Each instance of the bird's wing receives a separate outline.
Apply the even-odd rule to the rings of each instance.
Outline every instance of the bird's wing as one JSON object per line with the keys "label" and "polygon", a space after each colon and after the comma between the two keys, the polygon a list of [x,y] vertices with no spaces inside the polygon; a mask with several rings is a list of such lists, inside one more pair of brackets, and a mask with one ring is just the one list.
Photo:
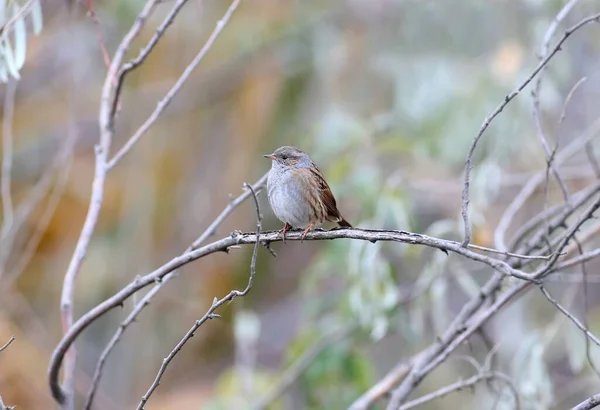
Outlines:
{"label": "bird's wing", "polygon": [[320,192],[322,202],[325,209],[325,214],[328,220],[336,222],[340,220],[341,218],[339,211],[338,212],[336,201],[331,190],[329,186],[325,180],[321,172],[315,164],[312,168],[308,168],[313,174],[318,188]]}

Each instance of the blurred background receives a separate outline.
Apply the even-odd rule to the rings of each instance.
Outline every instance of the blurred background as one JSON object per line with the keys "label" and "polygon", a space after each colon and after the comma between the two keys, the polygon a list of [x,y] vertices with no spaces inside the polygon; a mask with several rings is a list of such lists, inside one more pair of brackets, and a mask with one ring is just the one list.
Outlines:
{"label": "blurred background", "polygon": [[[243,0],[218,40],[159,120],[108,176],[101,215],[76,284],[76,318],[134,280],[179,255],[242,190],[242,184],[256,182],[271,166],[262,156],[283,145],[295,145],[308,152],[326,175],[344,216],[357,227],[405,230],[461,240],[460,204],[463,168],[467,149],[484,119],[536,67],[542,38],[564,2],[552,0]],[[146,409],[241,409],[266,394],[281,378],[282,372],[305,352],[318,346],[319,355],[271,409],[344,409],[395,365],[429,345],[492,272],[457,256],[404,244],[339,241],[273,243],[277,258],[259,248],[256,282],[249,295],[219,309],[223,318],[206,322],[175,358]],[[22,409],[55,409],[46,382],[49,357],[61,337],[60,300],[61,284],[87,212],[93,176],[100,93],[106,70],[94,22],[87,14],[87,2],[44,1],[41,34],[28,34],[26,61],[19,80],[0,85],[4,133],[13,132],[11,192],[16,211],[0,243],[0,346],[13,335],[17,338],[0,356],[0,394],[6,404]],[[247,284],[252,247],[206,257],[182,268],[127,330],[106,363],[94,409],[133,409],[154,379],[163,358],[218,297]],[[461,353],[483,359],[495,344],[497,367],[514,378],[525,409],[564,409],[600,390],[600,379],[590,370],[580,332],[534,291],[497,316]],[[475,244],[493,246],[492,234],[502,213],[531,174],[545,169],[546,159],[535,132],[529,88],[502,112],[484,135],[476,151],[471,201]],[[145,120],[204,43],[230,3],[223,0],[190,0],[146,62],[126,78],[112,151],[121,147]],[[541,85],[541,120],[549,140],[562,146],[586,132],[597,133],[600,108],[600,27],[592,25],[576,33],[552,61]],[[78,339],[77,402],[86,396],[99,354],[145,290],[96,322]],[[94,7],[107,50],[112,54],[144,5],[144,1],[94,0]],[[421,406],[425,409],[511,409],[510,393],[482,387]],[[471,365],[454,357],[433,373],[418,388],[419,395],[474,374]],[[245,201],[209,240],[256,228],[253,201]],[[592,168],[577,156],[562,168],[574,192],[595,179]],[[145,45],[175,2],[162,2],[127,55],[129,60]],[[579,282],[549,285],[556,297],[581,314]],[[581,0],[565,19],[552,45],[568,27],[600,9],[598,1]],[[589,328],[600,331],[599,287],[590,279]],[[544,207],[544,192],[536,193],[509,233]],[[281,229],[261,192],[264,230]],[[559,121],[567,94],[583,76],[588,79],[572,94],[564,120]],[[559,189],[551,184],[548,195],[552,203],[563,199]],[[600,361],[600,348],[591,352]]]}

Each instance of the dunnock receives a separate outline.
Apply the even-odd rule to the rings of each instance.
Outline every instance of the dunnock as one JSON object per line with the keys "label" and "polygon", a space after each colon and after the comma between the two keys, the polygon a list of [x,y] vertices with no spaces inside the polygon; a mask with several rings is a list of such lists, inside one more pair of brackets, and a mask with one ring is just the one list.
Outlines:
{"label": "dunnock", "polygon": [[281,230],[285,242],[285,232],[291,228],[303,228],[302,241],[309,230],[318,227],[326,221],[335,222],[342,227],[352,227],[342,216],[336,206],[336,201],[329,186],[318,168],[306,153],[297,148],[290,146],[283,146],[264,157],[272,160],[272,166],[267,179],[268,200],[277,218],[286,224]]}

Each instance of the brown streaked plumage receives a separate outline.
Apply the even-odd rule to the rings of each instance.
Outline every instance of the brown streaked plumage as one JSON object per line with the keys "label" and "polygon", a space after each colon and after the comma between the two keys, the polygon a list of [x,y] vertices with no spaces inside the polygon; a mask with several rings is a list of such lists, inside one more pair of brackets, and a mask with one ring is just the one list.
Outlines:
{"label": "brown streaked plumage", "polygon": [[269,173],[267,185],[269,202],[276,216],[285,224],[282,230],[285,240],[285,232],[291,227],[304,229],[302,240],[310,229],[317,227],[326,221],[335,222],[342,227],[352,227],[342,216],[337,207],[336,201],[330,188],[319,169],[305,152],[290,146],[285,146],[279,148],[265,157],[272,160],[272,167]]}

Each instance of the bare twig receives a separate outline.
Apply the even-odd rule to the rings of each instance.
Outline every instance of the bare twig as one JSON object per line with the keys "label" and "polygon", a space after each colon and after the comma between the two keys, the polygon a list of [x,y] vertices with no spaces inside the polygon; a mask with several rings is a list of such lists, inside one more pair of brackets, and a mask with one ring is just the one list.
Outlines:
{"label": "bare twig", "polygon": [[469,200],[470,194],[470,174],[472,166],[472,157],[476,147],[481,137],[492,121],[508,104],[513,99],[518,95],[549,62],[558,51],[560,51],[563,44],[572,34],[584,26],[591,23],[600,21],[600,12],[582,20],[573,26],[566,30],[563,36],[548,55],[542,60],[526,80],[521,83],[516,89],[506,96],[504,100],[491,114],[487,116],[470,146],[465,163],[465,171],[461,210],[464,226],[464,234],[463,247],[470,243],[472,234],[470,220],[468,213]]}
{"label": "bare twig", "polygon": [[[233,13],[237,8],[242,0],[234,0],[224,15],[217,23],[209,38],[202,48],[187,67],[177,81],[158,104],[153,112],[134,134],[106,165],[109,170],[117,164],[125,154],[126,155],[137,142],[148,130],[154,123],[181,88],[193,71],[203,59],[212,46],[214,42],[230,19]],[[151,43],[154,39],[146,46],[151,50],[155,44]],[[184,3],[186,0],[181,0],[177,3]],[[130,69],[134,69],[135,65],[132,65]],[[159,30],[154,36],[159,35]],[[143,56],[144,50],[142,50],[141,56]],[[142,57],[141,61],[146,58]]]}
{"label": "bare twig", "polygon": [[596,258],[600,256],[600,249],[596,249],[586,253],[577,257],[574,257],[558,264],[553,267],[552,272],[556,272],[575,266]]}
{"label": "bare twig", "polygon": [[33,4],[34,0],[28,0],[24,5],[19,8],[18,12],[9,19],[4,25],[0,27],[0,35],[7,31],[11,30],[13,25],[19,20],[26,17],[26,13],[30,12],[31,7]]}
{"label": "bare twig", "polygon": [[[499,378],[499,374],[496,372],[490,371],[488,372],[483,372],[465,380],[457,382],[414,400],[403,405],[398,409],[403,410],[407,410],[421,405],[433,400],[441,398],[451,393],[467,389],[474,388],[479,383],[483,381],[490,381]],[[516,409],[520,408],[519,404],[518,395],[515,395]],[[509,377],[504,376],[501,380],[505,381]]]}
{"label": "bare twig", "polygon": [[110,60],[110,56],[107,50],[102,34],[99,20],[96,14],[93,4],[93,0],[87,0],[88,11],[89,15],[93,22],[95,28],[95,32],[104,62],[107,68],[109,68],[111,64]]}
{"label": "bare twig", "polygon": [[367,410],[375,403],[387,394],[400,382],[408,375],[412,367],[412,363],[399,363],[379,381],[374,385],[364,394],[351,404],[348,410]]}
{"label": "bare twig", "polygon": [[[517,248],[524,239],[536,229],[537,229],[540,224],[549,218],[553,219],[559,214],[565,211],[566,204],[562,203],[563,204],[558,204],[543,210],[539,213],[531,218],[525,223],[520,226],[511,239],[508,248],[513,249]],[[574,203],[573,207],[577,209],[580,200],[588,193],[594,191],[594,187],[586,187],[586,188],[572,195],[572,200]],[[504,239],[503,237],[498,239],[503,243]],[[542,229],[548,230],[548,225]]]}
{"label": "bare twig", "polygon": [[511,257],[518,259],[531,260],[549,260],[553,255],[544,256],[544,255],[539,256],[533,255],[522,255],[499,250],[472,244],[467,244],[468,248],[479,250],[486,252],[498,254]]}
{"label": "bare twig", "polygon": [[318,357],[326,348],[348,336],[352,331],[356,329],[356,326],[348,326],[325,336],[317,343],[305,350],[296,361],[279,376],[276,384],[261,398],[251,408],[255,410],[265,410],[276,400],[284,394],[303,373]]}
{"label": "bare twig", "polygon": [[119,97],[121,93],[125,78],[127,74],[135,69],[146,60],[148,56],[152,51],[164,34],[167,28],[171,25],[183,6],[187,3],[188,0],[178,0],[161,24],[155,31],[153,36],[146,46],[141,49],[137,57],[124,64],[119,71],[116,78],[115,95],[111,105],[111,109],[110,116],[113,117],[116,115]]}
{"label": "bare twig", "polygon": [[[589,308],[589,304],[587,288],[588,280],[588,273],[585,261],[580,264],[583,280],[582,288],[583,296],[582,294],[583,302],[583,326],[587,329],[589,328],[587,318],[587,313]],[[586,353],[586,357],[588,362],[595,373],[600,378],[600,373],[593,360],[591,356],[590,345],[590,340],[587,338],[585,338]],[[575,235],[573,239],[577,247],[580,256],[584,254],[582,245]]]}
{"label": "bare twig", "polygon": [[559,119],[559,125],[563,123],[564,119],[566,118],[566,114],[567,108],[576,90],[586,81],[587,81],[587,77],[582,77],[581,79],[576,82],[567,95],[563,104],[563,105]]}
{"label": "bare twig", "polygon": [[576,325],[590,340],[600,347],[600,340],[594,335],[576,318],[557,301],[553,298],[543,285],[539,287],[542,293],[550,303],[551,303]]}
{"label": "bare twig", "polygon": [[576,406],[572,407],[571,410],[590,410],[600,405],[600,394],[596,394],[596,395],[590,397]]}
{"label": "bare twig", "polygon": [[[88,213],[63,283],[63,290],[61,300],[62,318],[64,333],[73,325],[73,307],[74,285],[77,274],[80,269],[100,212],[103,197],[104,183],[108,170],[117,163],[121,155],[128,151],[131,146],[123,148],[109,163],[108,158],[113,135],[116,110],[122,85],[123,77],[120,76],[113,94],[113,86],[123,59],[133,40],[139,33],[146,21],[157,5],[157,0],[149,0],[136,19],[130,30],[124,38],[116,51],[109,68],[102,91],[99,119],[100,133],[100,143],[96,148],[96,167]],[[232,4],[223,18],[217,23],[217,27],[201,51],[153,113],[138,131],[138,137],[132,137],[133,142],[148,130],[180,88],[195,67],[202,59],[228,20],[240,1],[235,0]],[[65,390],[56,384],[52,386],[54,397],[67,409],[73,409],[73,383],[76,355],[73,347],[67,355],[67,361],[65,365]],[[146,52],[142,52],[139,64],[143,61],[175,17],[185,1],[181,0],[175,6],[161,27],[162,31],[155,34]]]}
{"label": "bare twig", "polygon": [[[526,288],[530,287],[533,282],[520,282],[505,292],[487,309],[476,315],[477,310],[498,290],[502,283],[502,276],[497,274],[481,288],[480,292],[465,305],[447,330],[438,338],[436,343],[425,349],[411,361],[412,364],[408,370],[408,375],[404,374],[400,377],[393,377],[393,372],[386,376],[386,380],[392,380],[393,382],[379,389],[377,397],[381,397],[392,389],[396,383],[402,381],[399,388],[393,392],[391,403],[396,409],[412,390],[425,376],[448,358],[451,353],[481,327],[488,320]],[[568,230],[566,234],[561,240],[557,247],[557,252],[562,253],[568,242],[578,230],[583,223],[589,220],[600,205],[600,200],[595,200]],[[555,254],[548,263],[541,267],[535,272],[530,275],[534,278],[540,278],[552,272],[556,271],[558,254]],[[591,252],[585,256],[587,260],[600,255],[600,252]],[[354,408],[359,409],[366,408],[366,406]],[[518,265],[520,260],[513,262]],[[531,247],[536,246],[530,242]],[[579,258],[580,263],[583,258]]]}
{"label": "bare twig", "polygon": [[2,143],[2,164],[0,176],[0,195],[2,199],[3,221],[0,230],[0,241],[4,241],[7,237],[11,229],[13,222],[13,205],[11,191],[11,177],[13,153],[13,134],[12,129],[16,88],[17,80],[10,78],[7,84],[5,95],[3,114]]}
{"label": "bare twig", "polygon": [[16,408],[16,406],[8,406],[5,404],[4,403],[1,396],[0,397],[0,410],[12,410]]}
{"label": "bare twig", "polygon": [[[177,274],[176,270],[167,275],[150,291],[137,303],[132,311],[121,324],[103,351],[97,363],[92,382],[83,409],[90,410],[102,375],[103,368],[108,356],[130,324],[134,322],[137,317],[146,306],[149,305],[152,299],[165,285],[170,280]],[[229,203],[221,213],[198,238],[193,243],[185,252],[190,252],[202,244],[209,237],[215,234],[218,228],[233,211],[255,192],[257,195],[263,188],[268,174],[264,174],[251,188],[246,190],[240,195]]]}
{"label": "bare twig", "polygon": [[[125,55],[133,40],[137,36],[145,22],[155,7],[156,0],[149,0],[116,50],[106,76],[102,90],[99,118],[100,142],[95,148],[95,171],[88,211],[70,263],[64,278],[61,299],[61,317],[64,334],[69,330],[73,323],[73,302],[75,289],[75,281],[82,264],[99,216],[103,200],[104,186],[107,170],[107,161],[114,131],[114,118],[110,116],[110,101],[113,81]],[[74,378],[76,359],[76,349],[71,348],[66,359],[64,377],[64,389],[56,384],[53,394],[64,410],[74,410]]]}
{"label": "bare twig", "polygon": [[250,273],[249,280],[246,287],[243,291],[234,290],[219,300],[215,298],[210,308],[205,315],[201,319],[196,321],[190,329],[170,353],[163,361],[156,377],[149,389],[142,397],[138,405],[137,410],[143,409],[145,405],[159,384],[161,379],[170,363],[191,337],[193,337],[198,328],[209,319],[219,318],[218,314],[214,313],[219,307],[226,303],[231,301],[236,297],[242,297],[246,295],[252,287],[256,270],[256,262],[260,240],[262,220],[259,203],[256,193],[252,187],[246,183],[245,186],[252,192],[255,204],[257,217],[257,226],[255,235],[256,239],[254,246],[250,267]]}
{"label": "bare twig", "polygon": [[[540,184],[545,180],[545,171],[540,171],[533,176],[523,187],[519,193],[514,198],[503,214],[494,232],[494,244],[497,249],[502,250],[508,250],[504,240],[507,231],[516,215],[535,191]],[[556,155],[555,163],[560,164],[564,161],[572,156],[585,146],[585,144],[593,138],[600,129],[600,118],[589,127],[583,133],[580,137],[575,139]],[[545,220],[546,214],[542,213],[543,217],[536,217],[541,223]],[[511,241],[513,245],[518,242],[521,238],[517,236]]]}
{"label": "bare twig", "polygon": [[591,141],[588,141],[588,142],[585,147],[585,151],[589,162],[592,168],[597,179],[600,179],[600,165],[595,155],[593,145]]}
{"label": "bare twig", "polygon": [[[534,282],[520,282],[501,294],[499,298],[493,304],[478,315],[474,315],[487,299],[496,292],[502,282],[502,278],[497,274],[482,287],[479,294],[464,305],[462,309],[450,326],[435,343],[423,351],[423,355],[415,364],[400,386],[393,391],[388,408],[397,410],[404,402],[410,393],[423,379],[429,373],[446,360],[453,351],[519,293],[529,286]],[[600,206],[600,198],[593,202],[567,231],[557,246],[557,252],[547,263],[531,274],[531,278],[539,280],[551,272],[557,260],[559,255],[583,224],[590,219]]]}
{"label": "bare twig", "polygon": [[[572,201],[571,206],[564,208],[562,212],[553,219],[550,222],[545,229],[541,229],[531,236],[519,250],[519,253],[529,253],[535,249],[540,247],[547,235],[562,227],[565,227],[567,219],[572,216],[575,212],[577,210],[597,195],[600,191],[600,183],[597,183],[582,191],[583,195],[576,201]],[[569,254],[572,250],[568,247],[565,251]],[[520,260],[517,266],[522,266],[522,262]],[[561,237],[557,237],[555,241],[560,241]],[[541,247],[541,252],[545,251],[545,247]]]}
{"label": "bare twig", "polygon": [[7,348],[15,339],[15,336],[11,336],[9,340],[2,346],[0,348],[0,352],[1,352]]}
{"label": "bare twig", "polygon": [[[564,196],[565,202],[568,202],[569,196],[568,189],[558,170],[558,165],[553,163],[558,144],[558,139],[554,150],[550,149],[547,139],[545,135],[541,121],[540,106],[540,96],[542,80],[547,67],[544,67],[539,73],[537,77],[531,93],[533,100],[533,114],[536,132],[545,153],[548,168],[548,172],[552,172]],[[552,23],[549,27],[544,36],[540,50],[539,58],[542,60],[548,55],[551,40],[562,21],[579,0],[570,0],[559,12]]]}

